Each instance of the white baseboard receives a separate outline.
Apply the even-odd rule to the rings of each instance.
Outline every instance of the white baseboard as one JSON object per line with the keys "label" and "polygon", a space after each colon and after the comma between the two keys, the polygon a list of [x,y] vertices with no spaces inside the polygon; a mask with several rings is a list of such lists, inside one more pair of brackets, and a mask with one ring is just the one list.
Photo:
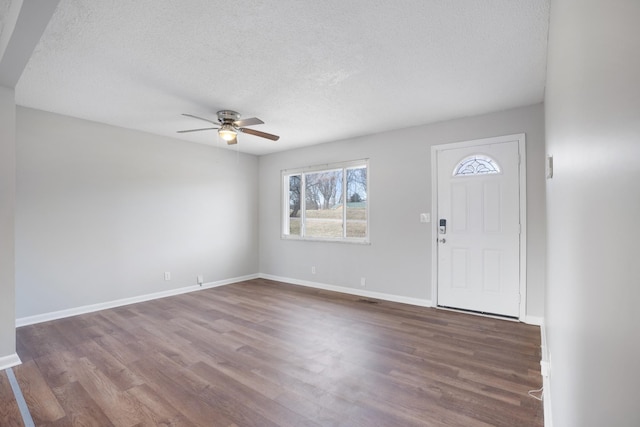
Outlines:
{"label": "white baseboard", "polygon": [[19,365],[22,363],[17,353],[16,353],[6,356],[0,357],[0,371]]}
{"label": "white baseboard", "polygon": [[543,376],[543,398],[544,420],[544,427],[552,427],[552,423],[553,421],[551,413],[551,394],[549,376]]}
{"label": "white baseboard", "polygon": [[16,319],[16,327],[24,326],[64,318],[127,305],[172,296],[217,287],[239,282],[259,278],[258,273],[249,275],[205,283],[202,285],[196,285],[169,290],[160,292],[95,304],[31,316],[24,317]]}
{"label": "white baseboard", "polygon": [[543,317],[526,315],[524,319],[524,323],[532,325],[541,326],[543,323],[544,319]]}
{"label": "white baseboard", "polygon": [[550,377],[551,371],[549,351],[547,345],[546,328],[544,320],[540,326],[541,336],[541,373],[543,381],[543,397],[544,423],[545,427],[552,427],[551,395]]}
{"label": "white baseboard", "polygon": [[291,278],[283,277],[260,273],[259,276],[261,278],[292,284],[343,293],[370,298],[425,307],[432,307],[431,300],[425,299],[415,298],[377,292],[326,284]]}

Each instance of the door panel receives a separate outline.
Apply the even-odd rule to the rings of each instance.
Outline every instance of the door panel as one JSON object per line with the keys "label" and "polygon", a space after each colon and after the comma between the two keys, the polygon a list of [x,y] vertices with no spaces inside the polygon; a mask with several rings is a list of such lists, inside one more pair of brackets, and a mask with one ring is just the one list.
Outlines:
{"label": "door panel", "polygon": [[502,251],[490,249],[485,249],[483,252],[483,291],[488,292],[499,292],[502,286],[501,268],[502,262]]}
{"label": "door panel", "polygon": [[485,233],[497,233],[501,231],[502,218],[501,216],[502,194],[501,184],[497,182],[489,182],[484,184],[483,193],[484,198],[483,201],[483,226]]}
{"label": "door panel", "polygon": [[[517,140],[470,147],[446,149],[437,152],[438,185],[437,203],[438,219],[447,219],[447,234],[439,234],[438,253],[438,305],[516,317],[519,315],[520,265],[520,253],[519,145]],[[456,166],[466,160],[465,173],[456,175]],[[469,168],[476,156],[479,160],[475,163],[481,173],[475,174]],[[483,166],[481,162],[488,162],[488,168]],[[499,172],[486,173],[495,169]]]}
{"label": "door panel", "polygon": [[464,289],[468,288],[468,275],[467,277],[468,269],[468,250],[460,248],[453,248],[452,252],[451,273],[452,287],[459,289]]}

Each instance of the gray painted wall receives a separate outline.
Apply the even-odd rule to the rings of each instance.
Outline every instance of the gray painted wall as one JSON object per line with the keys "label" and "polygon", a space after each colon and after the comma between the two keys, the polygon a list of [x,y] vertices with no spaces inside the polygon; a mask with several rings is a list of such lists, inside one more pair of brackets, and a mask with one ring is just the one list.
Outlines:
{"label": "gray painted wall", "polygon": [[553,425],[557,427],[622,426],[639,426],[638,389],[640,382],[640,323],[637,318],[640,301],[640,268],[638,244],[640,240],[640,57],[640,3],[636,0],[587,1],[581,0],[556,0],[551,3],[551,11],[546,106],[547,151],[554,157],[554,178],[547,182],[548,250],[548,274],[545,317],[550,361],[550,388]]}
{"label": "gray painted wall", "polygon": [[[366,290],[412,298],[431,299],[431,225],[418,222],[420,212],[431,212],[431,192],[430,149],[432,145],[525,132],[527,145],[528,285],[527,315],[542,317],[544,308],[545,250],[544,142],[544,113],[542,104],[491,114],[460,119],[309,147],[260,157],[260,273],[350,288],[360,288],[360,277],[366,277]],[[370,158],[370,245],[282,240],[280,236],[281,194],[281,170],[364,158]],[[311,275],[311,266],[316,266],[317,274]]]}
{"label": "gray painted wall", "polygon": [[16,110],[13,90],[0,86],[0,358],[14,354],[16,350],[15,345],[15,303],[14,230],[15,200],[15,169],[16,165],[15,150],[16,146],[15,139],[15,118]]}
{"label": "gray painted wall", "polygon": [[[206,283],[256,273],[258,269],[258,203],[258,158],[228,150],[166,138],[31,109],[18,107],[17,112],[16,311],[19,318],[164,291],[196,284],[197,275],[202,274]],[[171,272],[171,281],[164,281],[164,271]]]}

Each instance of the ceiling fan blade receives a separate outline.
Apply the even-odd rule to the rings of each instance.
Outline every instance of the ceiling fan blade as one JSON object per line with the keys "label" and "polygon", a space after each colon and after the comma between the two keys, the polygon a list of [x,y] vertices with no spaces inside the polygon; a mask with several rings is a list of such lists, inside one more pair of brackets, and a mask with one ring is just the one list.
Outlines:
{"label": "ceiling fan blade", "polygon": [[220,122],[214,121],[204,118],[189,114],[183,113],[181,114],[184,116],[189,117],[205,121],[211,123],[215,125],[220,125]]}
{"label": "ceiling fan blade", "polygon": [[237,120],[233,122],[233,126],[237,127],[241,127],[255,125],[264,124],[264,122],[263,121],[259,119],[254,117],[255,118],[249,118],[245,119]]}
{"label": "ceiling fan blade", "polygon": [[208,130],[220,129],[218,128],[210,127],[212,128],[206,128],[194,129],[177,131],[177,133],[183,133],[194,132]]}
{"label": "ceiling fan blade", "polygon": [[233,145],[237,144],[238,140],[237,142],[237,137],[234,137],[234,138],[228,141],[227,142],[228,145]]}
{"label": "ceiling fan blade", "polygon": [[241,132],[268,139],[275,141],[276,141],[280,138],[279,136],[263,132],[247,128],[238,128]]}

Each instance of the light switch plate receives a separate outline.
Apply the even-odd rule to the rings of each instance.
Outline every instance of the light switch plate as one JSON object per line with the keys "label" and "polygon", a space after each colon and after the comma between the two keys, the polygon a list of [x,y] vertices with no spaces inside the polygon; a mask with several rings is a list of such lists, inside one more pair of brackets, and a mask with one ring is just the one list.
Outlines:
{"label": "light switch plate", "polygon": [[429,223],[430,221],[430,213],[421,213],[420,216],[420,222],[423,223]]}

